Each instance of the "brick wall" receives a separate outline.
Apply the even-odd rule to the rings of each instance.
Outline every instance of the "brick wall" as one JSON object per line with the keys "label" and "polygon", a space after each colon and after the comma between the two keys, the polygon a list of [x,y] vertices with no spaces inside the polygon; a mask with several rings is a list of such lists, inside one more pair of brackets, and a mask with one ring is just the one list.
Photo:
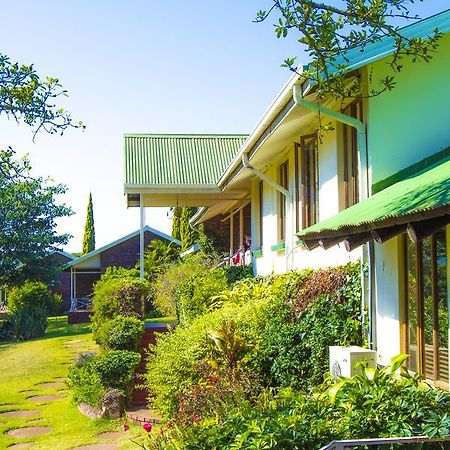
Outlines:
{"label": "brick wall", "polygon": [[[140,236],[137,235],[101,253],[100,257],[101,263],[101,270],[104,271],[107,267],[118,266],[128,268],[133,268],[139,260],[140,242]],[[161,237],[150,232],[144,232],[144,245],[146,249],[151,241],[156,239],[161,241]]]}
{"label": "brick wall", "polygon": [[[208,220],[204,224],[204,231],[207,236],[213,238],[216,246],[221,251],[228,254],[230,243],[230,220],[222,221],[224,216],[220,215]],[[251,207],[249,203],[243,210],[244,220],[244,235],[251,236]],[[239,226],[240,228],[239,219],[239,212],[234,215],[233,226],[234,251],[237,251],[239,247]]]}
{"label": "brick wall", "polygon": [[[134,268],[139,261],[140,243],[140,238],[139,234],[100,253],[100,269],[93,269],[91,274],[91,269],[79,269],[82,273],[76,274],[76,292],[77,298],[87,297],[91,297],[93,290],[93,285],[97,282],[108,267],[117,266],[115,267]],[[60,282],[56,290],[62,294],[64,307],[60,311],[67,311],[70,307],[70,268],[64,272],[59,274]],[[161,237],[148,231],[144,232],[144,245],[146,249],[152,240],[161,240]]]}

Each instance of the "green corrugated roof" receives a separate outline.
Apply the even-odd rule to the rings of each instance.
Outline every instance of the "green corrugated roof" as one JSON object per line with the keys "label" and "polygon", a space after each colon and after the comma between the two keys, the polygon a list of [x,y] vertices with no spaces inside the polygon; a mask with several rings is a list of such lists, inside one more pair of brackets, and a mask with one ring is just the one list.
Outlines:
{"label": "green corrugated roof", "polygon": [[125,185],[215,185],[246,139],[247,135],[169,135],[147,134],[126,134],[124,138],[125,164]]}
{"label": "green corrugated roof", "polygon": [[445,160],[419,172],[375,194],[369,198],[349,208],[330,218],[301,231],[298,235],[302,240],[317,239],[323,237],[344,236],[388,226],[405,224],[411,221],[419,220],[425,216],[432,217],[450,213],[450,160]]}

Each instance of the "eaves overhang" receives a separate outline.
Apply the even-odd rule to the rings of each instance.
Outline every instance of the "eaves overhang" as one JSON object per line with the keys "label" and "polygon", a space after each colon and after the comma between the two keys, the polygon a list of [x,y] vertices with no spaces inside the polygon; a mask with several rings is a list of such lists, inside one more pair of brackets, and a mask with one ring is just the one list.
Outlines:
{"label": "eaves overhang", "polygon": [[237,153],[224,173],[220,178],[217,185],[222,189],[226,189],[228,186],[244,168],[242,162],[242,155],[246,154],[249,160],[257,152],[268,137],[272,135],[288,114],[296,107],[292,97],[292,91],[294,84],[298,83],[301,78],[301,72],[302,68],[300,66],[297,73],[291,77],[266,111],[257,125]]}

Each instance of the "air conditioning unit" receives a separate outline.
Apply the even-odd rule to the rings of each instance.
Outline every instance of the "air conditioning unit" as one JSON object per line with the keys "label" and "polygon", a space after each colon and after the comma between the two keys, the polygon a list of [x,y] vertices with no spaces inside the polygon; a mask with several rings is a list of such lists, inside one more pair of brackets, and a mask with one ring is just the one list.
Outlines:
{"label": "air conditioning unit", "polygon": [[333,378],[341,377],[351,377],[361,372],[361,368],[355,369],[355,364],[361,361],[366,361],[369,368],[376,368],[376,350],[371,350],[356,346],[349,347],[335,346],[329,346],[330,364],[330,373]]}

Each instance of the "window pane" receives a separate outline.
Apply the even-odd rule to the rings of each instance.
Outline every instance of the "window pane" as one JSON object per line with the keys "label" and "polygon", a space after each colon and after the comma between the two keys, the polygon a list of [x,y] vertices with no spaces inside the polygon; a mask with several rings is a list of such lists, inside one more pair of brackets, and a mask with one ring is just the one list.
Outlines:
{"label": "window pane", "polygon": [[433,333],[434,324],[433,313],[433,290],[432,267],[433,258],[432,255],[432,238],[430,237],[423,240],[422,246],[423,282],[423,295],[424,321],[425,359],[425,376],[430,379],[435,380],[434,371]]}
{"label": "window pane", "polygon": [[446,240],[446,234],[444,229],[436,234],[436,252],[437,274],[437,297],[436,302],[438,310],[438,330],[439,352],[439,375],[438,379],[447,382],[449,381],[448,350],[448,312],[447,289],[447,263]]}
{"label": "window pane", "polygon": [[409,345],[408,352],[410,356],[408,360],[408,368],[413,371],[418,372],[417,339],[417,294],[416,261],[416,245],[409,239],[407,239],[407,294],[408,316],[408,341]]}

